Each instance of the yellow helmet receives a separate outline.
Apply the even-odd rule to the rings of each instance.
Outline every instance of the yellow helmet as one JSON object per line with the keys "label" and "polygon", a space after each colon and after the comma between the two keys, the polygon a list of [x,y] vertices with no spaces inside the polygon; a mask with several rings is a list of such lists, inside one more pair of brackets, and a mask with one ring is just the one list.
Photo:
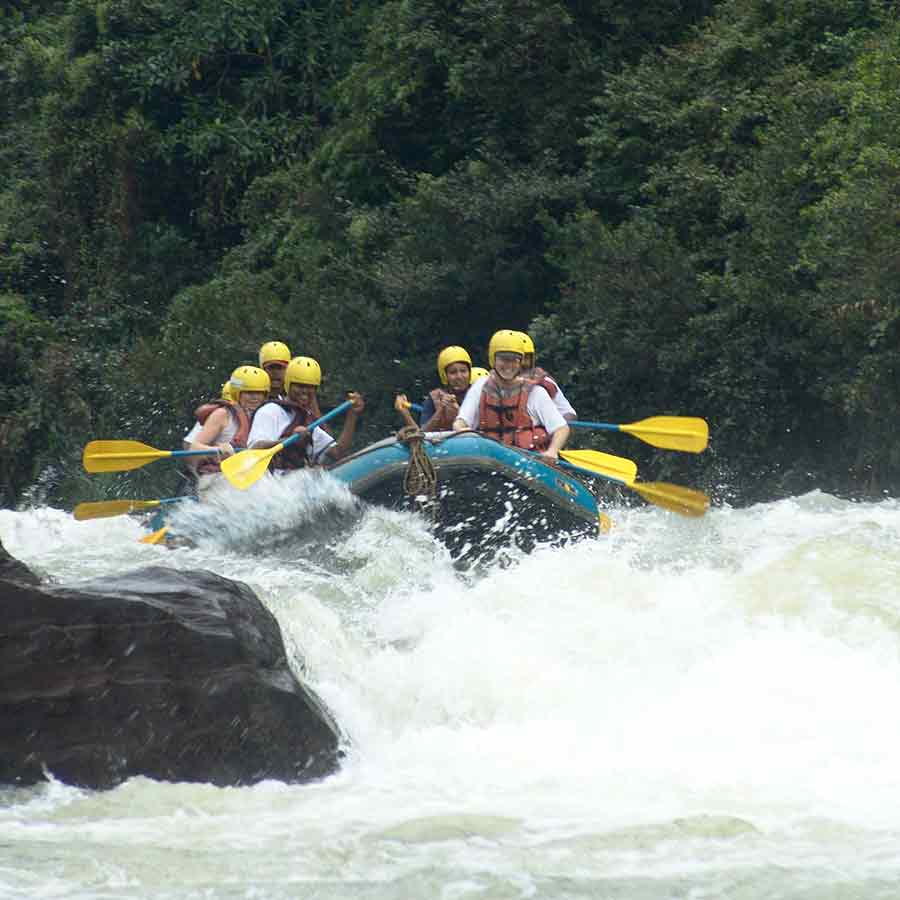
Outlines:
{"label": "yellow helmet", "polygon": [[[525,359],[521,361],[529,368],[534,365],[534,341],[523,330],[518,333],[522,335],[522,351],[525,355]],[[532,359],[528,359],[529,355]]]}
{"label": "yellow helmet", "polygon": [[498,352],[507,352],[516,353],[521,356],[525,353],[522,338],[522,333],[508,329],[504,329],[496,332],[490,340],[488,349],[489,363],[492,369],[494,367],[495,355]]}
{"label": "yellow helmet", "polygon": [[269,341],[261,346],[259,352],[259,366],[264,367],[267,363],[278,362],[287,365],[291,359],[291,353],[287,345],[279,341]]}
{"label": "yellow helmet", "polygon": [[226,381],[221,388],[221,399],[231,402],[236,402],[237,397],[232,388],[230,381]]}
{"label": "yellow helmet", "polygon": [[261,368],[249,365],[243,365],[234,370],[228,383],[235,401],[239,401],[240,395],[243,391],[268,393],[271,385],[269,375]]}
{"label": "yellow helmet", "polygon": [[465,349],[459,346],[449,346],[441,350],[437,358],[437,369],[441,383],[446,386],[449,383],[446,375],[446,369],[449,365],[459,362],[465,363],[471,369],[472,364],[470,355]]}
{"label": "yellow helmet", "polygon": [[474,366],[470,372],[470,385],[484,377],[488,376],[490,374],[489,370],[482,367]]}
{"label": "yellow helmet", "polygon": [[321,369],[319,364],[316,360],[309,357],[298,356],[292,359],[286,368],[284,379],[284,392],[288,393],[292,384],[303,384],[318,387],[321,383]]}

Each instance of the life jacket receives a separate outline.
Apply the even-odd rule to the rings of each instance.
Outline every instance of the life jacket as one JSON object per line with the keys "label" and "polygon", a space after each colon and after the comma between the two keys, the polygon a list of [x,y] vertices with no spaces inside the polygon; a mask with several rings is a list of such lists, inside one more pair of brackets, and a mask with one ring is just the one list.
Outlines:
{"label": "life jacket", "polygon": [[[236,432],[229,442],[236,451],[245,449],[251,425],[251,418],[239,404],[220,399],[216,399],[203,404],[194,411],[195,418],[203,425],[211,414],[217,409],[224,408],[228,409],[232,422],[236,428]],[[220,471],[220,457],[216,456],[203,457],[196,470],[198,474],[214,474]]]}
{"label": "life jacket", "polygon": [[[270,464],[270,468],[288,471],[303,468],[309,464],[306,452],[311,436],[307,436],[294,442],[273,456]],[[279,436],[279,441],[285,440],[292,435],[295,427],[304,426],[315,420],[312,413],[289,400],[280,399],[267,402],[275,403],[292,415],[291,420]]]}
{"label": "life jacket", "polygon": [[530,450],[543,450],[550,444],[550,436],[544,427],[534,423],[527,410],[528,399],[535,385],[525,379],[517,379],[511,387],[502,387],[493,372],[484,382],[480,402],[479,425],[477,430],[508,445]]}
{"label": "life jacket", "polygon": [[446,393],[453,393],[460,405],[462,404],[466,391],[459,392],[455,391],[445,391],[441,388],[434,388],[429,394],[435,409],[435,414],[430,421],[429,429],[435,431],[448,431],[452,429],[456,416],[441,405],[441,396]]}
{"label": "life jacket", "polygon": [[551,399],[555,398],[558,391],[558,385],[549,375],[545,370],[539,367],[535,367],[527,377],[526,375],[526,380],[533,385],[543,387],[547,392]]}

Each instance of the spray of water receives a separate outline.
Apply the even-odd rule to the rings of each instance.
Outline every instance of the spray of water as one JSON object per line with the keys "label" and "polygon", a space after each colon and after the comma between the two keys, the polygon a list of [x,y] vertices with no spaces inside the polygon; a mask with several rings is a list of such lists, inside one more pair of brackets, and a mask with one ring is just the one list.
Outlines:
{"label": "spray of water", "polygon": [[[248,582],[276,615],[297,668],[327,702],[347,734],[347,762],[338,775],[312,787],[265,785],[227,792],[200,785],[161,785],[138,779],[104,795],[49,784],[45,789],[7,793],[0,803],[0,827],[9,843],[0,885],[22,887],[28,871],[38,888],[87,897],[98,883],[110,892],[116,883],[154,886],[147,896],[192,896],[205,885],[210,896],[296,896],[298,871],[324,896],[345,896],[353,883],[370,885],[368,896],[722,897],[890,896],[899,873],[895,848],[900,829],[900,725],[895,714],[900,694],[900,503],[853,504],[817,493],[745,510],[715,509],[702,520],[684,520],[654,508],[617,510],[611,535],[564,548],[546,547],[464,576],[421,518],[364,507],[313,479],[301,486],[267,481],[257,496],[183,509],[172,523],[199,536],[193,546],[170,550],[138,544],[139,527],[129,520],[76,523],[60,511],[0,512],[0,537],[12,553],[57,579],[71,581],[148,562],[213,569]],[[180,881],[155,870],[164,852],[180,860]],[[49,842],[65,862],[61,869],[40,861]],[[117,867],[102,867],[114,847]]]}

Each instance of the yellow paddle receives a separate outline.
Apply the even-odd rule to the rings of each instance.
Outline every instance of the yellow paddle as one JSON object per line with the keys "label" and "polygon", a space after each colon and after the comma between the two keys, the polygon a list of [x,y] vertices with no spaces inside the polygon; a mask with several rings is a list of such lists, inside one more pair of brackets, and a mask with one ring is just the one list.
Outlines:
{"label": "yellow paddle", "polygon": [[80,503],[74,508],[73,513],[76,520],[82,521],[96,518],[111,517],[155,508],[162,504],[177,502],[188,498],[180,497],[146,501],[138,500],[116,500]]}
{"label": "yellow paddle", "polygon": [[[221,464],[221,471],[231,485],[241,490],[247,489],[266,473],[271,459],[284,448],[300,438],[300,434],[294,434],[282,442],[270,448],[254,450],[244,450],[224,460]],[[347,400],[305,427],[310,434],[315,427],[342,413],[352,405],[352,400]]]}
{"label": "yellow paddle", "polygon": [[620,480],[627,485],[632,485],[637,475],[637,467],[635,462],[629,459],[593,450],[564,450],[559,453],[559,457],[568,462]]}
{"label": "yellow paddle", "polygon": [[169,530],[169,526],[163,526],[162,528],[141,538],[138,542],[150,544],[157,544],[163,542],[166,538]]}
{"label": "yellow paddle", "polygon": [[96,440],[88,443],[83,450],[83,462],[85,470],[90,473],[133,470],[161,458],[201,455],[216,455],[218,450],[185,450],[165,451],[157,449],[137,441],[127,440]]}
{"label": "yellow paddle", "polygon": [[708,424],[700,417],[654,416],[631,424],[614,424],[584,421],[569,421],[570,427],[620,431],[630,434],[653,446],[686,452],[699,453],[706,448],[708,441]]}
{"label": "yellow paddle", "polygon": [[565,460],[564,455],[569,455],[570,451],[563,451],[560,455],[563,466],[592,475],[596,475],[612,482],[620,484],[640,494],[647,502],[688,517],[703,517],[710,504],[709,496],[699,491],[663,482],[637,482],[633,478],[630,482],[622,478],[612,476],[603,468],[593,466],[587,463],[575,465]]}

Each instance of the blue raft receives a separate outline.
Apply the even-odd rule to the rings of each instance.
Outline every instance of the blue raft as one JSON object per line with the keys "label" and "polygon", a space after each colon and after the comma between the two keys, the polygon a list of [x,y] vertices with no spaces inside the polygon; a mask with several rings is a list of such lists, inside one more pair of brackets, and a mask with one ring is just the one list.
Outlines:
{"label": "blue raft", "polygon": [[[527,551],[539,543],[559,544],[598,534],[600,511],[595,497],[583,482],[538,456],[471,432],[442,432],[425,434],[418,446],[396,436],[377,442],[338,462],[328,470],[331,476],[345,483],[353,493],[368,502],[394,509],[416,509],[425,513],[434,524],[436,533],[455,556],[468,556],[498,545],[511,543]],[[421,453],[430,460],[434,473],[422,472]]]}

